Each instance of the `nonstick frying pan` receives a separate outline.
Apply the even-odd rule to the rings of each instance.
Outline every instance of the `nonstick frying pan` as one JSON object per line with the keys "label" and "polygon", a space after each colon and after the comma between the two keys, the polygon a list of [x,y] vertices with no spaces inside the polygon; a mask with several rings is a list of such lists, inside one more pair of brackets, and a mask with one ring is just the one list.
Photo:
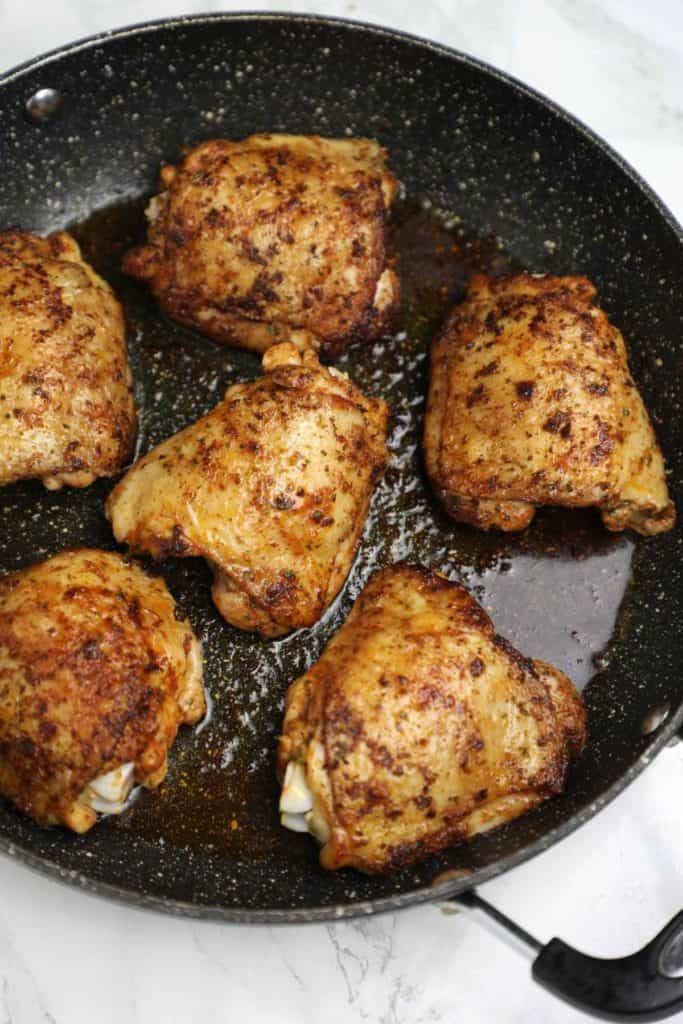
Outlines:
{"label": "nonstick frying pan", "polygon": [[[43,233],[69,225],[125,303],[141,421],[139,450],[145,450],[212,407],[228,384],[259,372],[255,356],[219,347],[163,319],[145,290],[119,273],[120,253],[144,235],[143,199],[154,191],[159,164],[175,158],[182,146],[213,136],[238,137],[265,130],[376,137],[389,148],[391,165],[405,187],[391,235],[406,294],[396,334],[373,346],[353,347],[341,363],[362,387],[391,401],[393,464],[378,493],[361,550],[342,595],[318,626],[270,644],[240,634],[220,621],[209,600],[208,571],[200,561],[170,561],[160,569],[203,640],[213,712],[201,730],[178,739],[168,780],[158,792],[142,795],[121,819],[109,819],[85,838],[39,829],[8,806],[0,805],[0,848],[37,868],[88,890],[178,914],[245,922],[299,922],[346,917],[459,896],[476,902],[473,886],[536,854],[583,823],[619,793],[676,734],[683,721],[683,598],[679,531],[648,540],[606,534],[594,513],[545,510],[522,536],[483,535],[444,519],[423,480],[419,448],[429,338],[474,268],[499,273],[513,267],[587,275],[597,284],[601,303],[629,341],[633,371],[652,414],[671,473],[669,485],[680,510],[683,472],[680,371],[683,365],[682,237],[670,214],[631,169],[585,128],[524,85],[462,54],[390,31],[326,18],[249,14],[205,16],[155,23],[100,36],[37,59],[0,79],[0,223]],[[321,871],[311,842],[278,828],[273,753],[286,685],[314,660],[374,568],[402,559],[424,562],[464,581],[492,612],[498,629],[530,655],[554,661],[584,686],[591,740],[563,795],[515,822],[385,879]],[[681,1004],[682,982],[668,978],[682,963],[679,921],[633,964],[582,961],[562,943],[541,950],[535,970],[540,980],[597,1012],[664,1013]],[[23,483],[1,491],[0,571],[12,570],[71,545],[114,546],[101,506],[111,484],[101,482],[84,491],[45,492],[38,483]]]}

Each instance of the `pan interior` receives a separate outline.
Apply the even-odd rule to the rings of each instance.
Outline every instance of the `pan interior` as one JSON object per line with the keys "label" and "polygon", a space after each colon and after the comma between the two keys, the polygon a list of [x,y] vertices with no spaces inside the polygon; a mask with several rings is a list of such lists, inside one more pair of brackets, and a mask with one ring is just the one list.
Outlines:
{"label": "pan interior", "polygon": [[[682,647],[674,625],[680,598],[676,534],[645,542],[605,533],[596,513],[544,510],[521,536],[485,535],[450,522],[440,511],[424,480],[419,451],[429,340],[474,269],[499,274],[514,268],[588,273],[601,290],[600,300],[624,331],[676,483],[680,467],[677,320],[682,310],[672,282],[680,252],[677,239],[653,204],[595,144],[531,97],[468,63],[396,37],[319,21],[239,18],[186,24],[102,43],[0,87],[0,109],[31,172],[20,181],[11,132],[0,142],[0,223],[44,231],[69,225],[92,263],[111,282],[125,306],[141,422],[141,453],[212,408],[229,385],[260,372],[255,356],[217,346],[161,317],[146,289],[119,273],[121,253],[144,236],[144,206],[161,160],[175,157],[180,146],[212,135],[239,136],[266,129],[377,136],[385,143],[406,191],[392,220],[391,245],[404,285],[404,300],[394,334],[373,345],[352,347],[340,364],[366,392],[390,401],[392,465],[379,488],[361,549],[342,595],[317,627],[268,644],[227,627],[210,604],[208,570],[199,560],[169,561],[159,568],[203,642],[212,712],[199,729],[182,733],[174,748],[170,776],[159,791],[141,794],[127,813],[81,838],[38,829],[6,806],[0,807],[0,837],[81,877],[149,897],[227,913],[300,910],[377,900],[420,888],[445,868],[481,872],[500,868],[532,844],[590,813],[603,794],[630,770],[651,740],[641,735],[641,720],[654,705],[681,703],[675,668]],[[313,843],[279,828],[273,759],[286,686],[315,660],[374,568],[404,559],[423,562],[465,582],[491,613],[498,629],[526,653],[554,662],[586,689],[592,740],[564,795],[510,826],[386,879],[368,879],[348,871],[331,876],[318,869]],[[71,545],[114,546],[101,506],[111,485],[103,481],[85,491],[49,493],[33,482],[1,491],[0,570],[9,571]],[[60,119],[39,128],[24,121],[19,108],[38,80],[60,89],[65,99]],[[75,103],[75,88],[85,68],[95,87]],[[353,38],[354,66],[343,56]]]}

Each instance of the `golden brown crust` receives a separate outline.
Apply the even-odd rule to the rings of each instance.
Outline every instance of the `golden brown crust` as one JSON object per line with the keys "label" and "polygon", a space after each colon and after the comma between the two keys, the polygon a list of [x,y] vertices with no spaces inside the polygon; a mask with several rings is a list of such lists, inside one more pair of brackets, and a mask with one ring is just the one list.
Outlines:
{"label": "golden brown crust", "polygon": [[598,506],[608,530],[630,528],[648,535],[672,528],[676,514],[668,495],[662,456],[648,417],[629,370],[623,336],[592,302],[596,290],[586,278],[521,275],[496,281],[477,274],[470,283],[467,299],[453,310],[432,347],[429,397],[425,425],[425,461],[431,481],[452,517],[485,529],[522,530],[532,519],[537,505]]}
{"label": "golden brown crust", "polygon": [[180,165],[162,168],[159,194],[149,206],[148,244],[125,254],[124,271],[147,282],[168,315],[218,341],[262,352],[282,340],[292,340],[301,348],[319,348],[329,357],[338,357],[352,338],[373,338],[385,330],[399,297],[398,279],[386,265],[385,224],[397,184],[385,166],[386,151],[368,139],[325,139],[314,136],[263,134],[236,141],[211,139],[188,151]]}
{"label": "golden brown crust", "polygon": [[373,489],[385,466],[387,409],[383,401],[365,397],[347,377],[321,366],[313,351],[301,356],[293,344],[282,344],[266,353],[262,378],[229,388],[222,402],[208,415],[145,455],[114,489],[106,506],[117,540],[158,559],[171,555],[204,556],[214,569],[213,598],[222,615],[235,626],[271,637],[314,623],[336,595],[348,573],[366,518]]}
{"label": "golden brown crust", "polygon": [[99,477],[117,474],[130,456],[136,429],[136,418],[125,343],[125,327],[122,309],[108,285],[83,261],[76,241],[63,231],[45,239],[22,232],[6,231],[0,234],[0,485],[27,478],[40,478],[50,490],[65,485],[85,487]]}
{"label": "golden brown crust", "polygon": [[151,577],[116,553],[75,548],[0,579],[0,791],[41,824],[62,824],[83,832],[95,822],[96,814],[78,800],[87,785],[96,778],[128,762],[134,762],[136,781],[150,787],[158,785],[165,775],[168,752],[181,722],[195,722],[205,713],[199,646],[188,623],[177,616],[174,602],[162,579]]}
{"label": "golden brown crust", "polygon": [[401,565],[376,572],[355,604],[346,622],[328,645],[317,663],[289,688],[277,767],[282,778],[289,761],[304,763],[310,789],[332,832],[321,853],[321,864],[330,869],[350,865],[367,872],[388,872],[514,817],[562,790],[568,766],[584,746],[586,725],[584,706],[569,680],[557,670],[524,657],[495,632],[489,617],[463,587],[421,567]]}

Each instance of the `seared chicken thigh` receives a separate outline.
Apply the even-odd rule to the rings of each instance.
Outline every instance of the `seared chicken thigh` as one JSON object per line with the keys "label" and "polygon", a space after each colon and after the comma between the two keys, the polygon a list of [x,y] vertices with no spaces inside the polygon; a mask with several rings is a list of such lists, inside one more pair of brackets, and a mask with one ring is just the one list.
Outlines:
{"label": "seared chicken thigh", "polygon": [[646,411],[628,367],[627,354],[622,334],[592,302],[596,291],[586,278],[521,275],[497,281],[478,275],[472,279],[465,302],[454,308],[432,349],[429,398],[425,426],[425,456],[428,473],[448,512],[456,519],[484,528],[521,530],[531,522],[537,505],[597,506],[608,530],[631,528],[645,535],[671,529],[676,515],[668,495],[663,458]]}
{"label": "seared chicken thigh", "polygon": [[167,773],[167,756],[180,723],[195,723],[205,712],[201,650],[188,623],[178,616],[174,602],[163,581],[151,577],[119,555],[98,550],[73,549],[0,579],[0,792],[42,825],[62,824],[80,833],[89,830],[97,819],[97,812],[119,813],[134,782],[156,788]]}
{"label": "seared chicken thigh", "polygon": [[124,320],[121,307],[107,284],[83,260],[77,243],[64,232],[44,238],[17,232],[0,232],[0,485],[27,478],[39,478],[50,490],[66,484],[83,488],[99,477],[115,475],[130,455],[136,428],[136,419],[126,352]]}
{"label": "seared chicken thigh", "polygon": [[399,294],[398,280],[385,261],[385,221],[398,184],[385,165],[385,150],[369,139],[331,139],[265,133],[238,141],[210,140],[189,151],[180,165],[162,168],[159,193],[148,206],[148,244],[129,252],[123,261],[126,272],[148,282],[159,303],[171,317],[219,341],[261,352],[283,339],[337,357],[352,338],[373,338],[385,329]]}
{"label": "seared chicken thigh", "polygon": [[356,602],[345,624],[329,643],[318,662],[289,688],[277,767],[283,783],[280,806],[283,825],[301,831],[309,831],[322,842],[321,864],[329,870],[349,865],[367,872],[390,871],[510,820],[562,790],[568,765],[581,752],[585,739],[585,714],[582,701],[567,677],[549,665],[525,658],[495,633],[490,618],[462,586],[422,567],[399,565],[376,573]]}
{"label": "seared chicken thigh", "polygon": [[387,408],[383,401],[366,398],[344,374],[323,368],[311,350],[301,355],[293,344],[284,343],[266,352],[262,378],[230,387],[221,403],[209,414],[148,453],[128,473],[111,494],[106,508],[118,541],[158,558],[173,555],[204,556],[214,570],[213,598],[221,614],[236,627],[274,637],[315,622],[336,595],[348,574],[366,517],[373,488],[384,467]]}

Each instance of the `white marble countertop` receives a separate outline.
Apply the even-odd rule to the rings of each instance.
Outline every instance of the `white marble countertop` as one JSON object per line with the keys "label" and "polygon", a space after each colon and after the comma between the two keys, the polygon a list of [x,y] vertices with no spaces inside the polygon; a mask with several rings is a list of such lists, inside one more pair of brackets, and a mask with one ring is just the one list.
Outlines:
{"label": "white marble countertop", "polygon": [[[191,922],[128,909],[75,892],[0,857],[0,1024],[138,1024],[243,1021],[253,1024],[351,1024],[368,1021],[380,1024],[491,1024],[558,1024],[586,1019],[550,998],[530,981],[528,956],[494,937],[486,923],[463,915],[448,918],[432,907],[332,926],[239,927]],[[683,3],[675,0],[516,0],[321,0],[291,4],[277,0],[249,0],[235,4],[196,0],[0,0],[0,71],[63,42],[101,30],[166,15],[231,8],[317,11],[383,23],[445,42],[500,66],[555,99],[599,132],[640,171],[679,218],[683,218]],[[683,906],[683,747],[669,748],[629,790],[586,826],[542,856],[484,887],[482,893],[544,942],[554,934],[596,955],[619,955],[640,946]]]}

